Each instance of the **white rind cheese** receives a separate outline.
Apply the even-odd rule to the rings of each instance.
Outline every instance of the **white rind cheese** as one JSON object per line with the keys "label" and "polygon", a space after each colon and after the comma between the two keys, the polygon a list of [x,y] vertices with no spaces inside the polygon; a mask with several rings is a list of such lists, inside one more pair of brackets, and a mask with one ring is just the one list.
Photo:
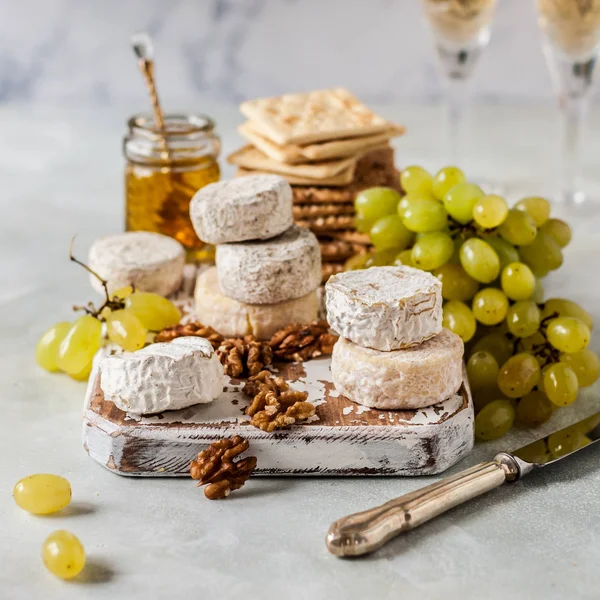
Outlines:
{"label": "white rind cheese", "polygon": [[332,380],[337,391],[347,398],[359,404],[380,409],[415,409],[436,404],[445,400],[457,392],[461,385],[463,376],[462,367],[463,345],[462,340],[449,330],[443,329],[441,333],[417,346],[399,350],[384,352],[359,346],[341,337],[334,346],[331,365]]}
{"label": "white rind cheese", "polygon": [[241,303],[224,295],[220,289],[218,283],[216,268],[208,269],[199,275],[196,284],[194,313],[197,319],[205,325],[210,326],[226,337],[242,337],[250,334],[261,340],[269,340],[273,334],[292,323],[308,323],[318,318],[320,303],[317,292],[313,291],[299,298],[276,304],[265,304],[261,305]]}
{"label": "white rind cheese", "polygon": [[176,410],[200,403],[210,403],[222,393],[225,382],[224,370],[209,341],[199,337],[182,337],[167,343],[152,344],[136,352],[106,357],[100,365],[101,375],[101,388],[106,399],[111,401],[123,411],[134,414],[153,414],[168,410]]}
{"label": "white rind cheese", "polygon": [[[113,292],[119,288],[133,284],[138,291],[152,292],[165,296],[169,296],[180,288],[182,282],[185,262],[185,250],[179,242],[169,237],[157,233],[141,232],[128,232],[99,238],[91,246],[88,259],[88,266],[108,282],[109,292]],[[95,290],[103,294],[104,290],[97,278],[90,274],[90,281]]]}
{"label": "white rind cheese", "polygon": [[217,245],[216,262],[219,285],[224,294],[241,302],[252,304],[274,304],[302,297],[318,288],[321,281],[321,256],[318,240],[312,232],[299,226],[293,226],[283,234],[270,240]]}
{"label": "white rind cheese", "polygon": [[288,182],[280,176],[267,174],[251,176],[213,183],[202,188],[194,196],[190,205],[190,215],[195,231],[200,239],[215,245],[224,243],[268,239],[281,234],[291,227],[294,223],[292,211],[292,191]]}
{"label": "white rind cheese", "polygon": [[340,335],[359,345],[383,351],[390,351],[418,344],[438,334],[442,328],[442,307],[441,282],[434,276],[418,269],[404,266],[391,267],[372,267],[366,270],[350,271],[331,276],[325,287],[327,318],[331,328]]}

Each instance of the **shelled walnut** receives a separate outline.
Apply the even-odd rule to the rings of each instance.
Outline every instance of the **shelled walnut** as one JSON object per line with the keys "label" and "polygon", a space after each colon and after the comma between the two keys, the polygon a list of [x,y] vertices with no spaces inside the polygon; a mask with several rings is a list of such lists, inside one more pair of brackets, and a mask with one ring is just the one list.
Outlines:
{"label": "shelled walnut", "polygon": [[241,488],[250,476],[257,463],[257,459],[253,456],[234,461],[235,458],[247,450],[249,446],[249,442],[237,434],[231,438],[225,438],[211,444],[209,448],[199,453],[197,458],[191,461],[190,472],[192,478],[199,481],[199,486],[208,484],[204,491],[205,496],[209,499],[222,499],[226,497],[234,490]]}
{"label": "shelled walnut", "polygon": [[315,414],[315,406],[307,401],[308,393],[290,389],[289,385],[280,377],[273,377],[269,371],[265,370],[249,378],[243,389],[245,393],[253,397],[251,404],[246,409],[246,414],[251,417],[251,424],[256,427],[268,432],[287,427],[299,421],[304,421]]}
{"label": "shelled walnut", "polygon": [[215,350],[219,347],[224,340],[224,337],[212,328],[205,326],[198,322],[191,322],[184,324],[179,324],[165,328],[154,337],[154,342],[170,342],[178,337],[193,336],[206,338],[212,345]]}
{"label": "shelled walnut", "polygon": [[258,374],[264,367],[272,364],[272,351],[270,347],[267,343],[257,341],[253,336],[249,335],[242,338],[232,338],[224,340],[217,349],[217,353],[221,362],[225,368],[225,373],[231,377],[244,377]]}
{"label": "shelled walnut", "polygon": [[336,335],[329,333],[329,326],[326,320],[319,320],[306,325],[292,324],[274,334],[269,343],[275,358],[290,361],[303,361],[323,355],[331,354],[334,345],[338,338]]}

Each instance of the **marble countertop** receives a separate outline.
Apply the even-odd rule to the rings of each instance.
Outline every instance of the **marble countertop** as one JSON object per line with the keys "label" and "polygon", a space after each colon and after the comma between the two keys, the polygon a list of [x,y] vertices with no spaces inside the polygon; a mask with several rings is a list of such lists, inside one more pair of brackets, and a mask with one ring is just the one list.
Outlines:
{"label": "marble countertop", "polygon": [[[70,317],[70,305],[94,298],[85,273],[67,261],[69,240],[77,233],[76,252],[83,257],[95,236],[121,230],[123,219],[121,139],[127,110],[47,112],[8,106],[0,108],[0,274],[0,400],[2,404],[0,493],[0,597],[27,600],[34,598],[169,598],[173,597],[290,599],[341,598],[412,599],[597,598],[600,593],[600,470],[598,446],[465,505],[391,543],[377,553],[360,560],[341,560],[327,554],[323,538],[331,521],[428,484],[436,478],[255,478],[225,502],[209,502],[190,479],[162,480],[121,478],[90,460],[81,446],[81,406],[86,385],[41,371],[34,363],[33,349],[38,336],[52,323]],[[553,110],[543,107],[478,107],[465,161],[468,174],[514,192],[550,192],[554,187],[552,152],[555,130]],[[600,247],[600,210],[574,219],[575,239],[567,251],[564,267],[549,278],[547,290],[582,302],[600,323],[600,282],[595,275]],[[420,162],[432,169],[441,166],[441,116],[438,108],[401,106],[382,111],[408,125],[408,135],[397,143],[399,164]],[[73,502],[69,508],[52,517],[34,517],[17,508],[10,495],[16,480],[37,471],[62,474],[72,482]],[[47,533],[65,527],[80,536],[88,554],[88,565],[80,578],[68,583],[56,579],[41,565],[40,546]],[[220,106],[206,111],[216,116],[228,152],[240,143],[233,129],[240,120],[235,110]],[[453,471],[492,456],[497,447],[513,448],[519,437],[514,435],[498,444],[481,445]],[[600,155],[600,137],[590,141],[586,166],[592,191],[600,191],[600,177],[593,157]],[[574,411],[562,415],[571,420],[598,404],[598,387],[587,390]],[[600,341],[595,334],[591,347],[600,350]]]}

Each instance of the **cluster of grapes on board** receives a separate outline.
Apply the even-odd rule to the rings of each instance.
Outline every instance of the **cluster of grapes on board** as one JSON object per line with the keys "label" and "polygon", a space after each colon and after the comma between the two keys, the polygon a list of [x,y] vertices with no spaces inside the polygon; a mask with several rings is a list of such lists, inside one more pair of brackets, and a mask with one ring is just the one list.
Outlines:
{"label": "cluster of grapes on board", "polygon": [[103,304],[97,309],[92,302],[86,306],[73,308],[84,313],[72,322],[60,322],[54,325],[43,334],[36,347],[36,360],[38,365],[50,372],[64,371],[72,378],[78,380],[87,380],[91,371],[93,358],[102,345],[108,342],[115,343],[127,351],[134,351],[142,348],[148,341],[152,341],[152,332],[157,332],[169,326],[179,323],[181,316],[179,309],[169,300],[157,294],[137,291],[131,286],[123,287],[109,294],[107,282],[83,263],[74,257],[71,252],[70,259],[84,268],[100,280],[104,288],[105,296]]}
{"label": "cluster of grapes on board", "polygon": [[431,272],[442,281],[443,325],[461,337],[466,345],[467,370],[476,408],[475,430],[477,438],[487,441],[501,437],[516,423],[526,427],[538,426],[549,420],[554,410],[571,404],[577,399],[579,388],[591,385],[599,377],[600,365],[597,355],[587,348],[593,319],[582,307],[566,299],[553,298],[544,301],[543,277],[563,264],[562,250],[571,240],[571,229],[564,221],[550,217],[550,203],[542,197],[524,197],[511,209],[501,196],[487,194],[478,186],[468,181],[462,171],[455,167],[442,168],[434,177],[420,166],[411,166],[401,172],[401,182],[405,196],[390,188],[372,188],[360,192],[355,200],[357,230],[369,234],[375,251],[351,257],[345,265],[346,270],[386,265],[409,265]]}

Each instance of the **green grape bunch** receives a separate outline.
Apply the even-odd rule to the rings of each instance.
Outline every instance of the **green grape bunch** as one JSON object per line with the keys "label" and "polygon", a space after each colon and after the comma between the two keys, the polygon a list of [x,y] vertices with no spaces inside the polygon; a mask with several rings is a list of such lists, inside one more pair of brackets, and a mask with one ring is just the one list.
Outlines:
{"label": "green grape bunch", "polygon": [[350,257],[345,266],[346,271],[384,265],[408,265],[430,272],[441,280],[443,300],[443,326],[460,336],[466,346],[467,371],[476,409],[475,430],[477,439],[488,440],[500,438],[514,426],[535,427],[548,421],[556,409],[572,404],[577,399],[579,389],[595,382],[600,374],[600,360],[588,347],[593,322],[589,314],[575,302],[559,298],[544,300],[543,278],[562,265],[564,249],[572,238],[568,223],[550,216],[550,203],[544,197],[532,196],[521,199],[512,209],[501,196],[486,193],[455,166],[443,168],[434,177],[420,166],[409,166],[401,172],[400,181],[404,195],[392,189],[380,187],[363,190],[355,198],[356,229],[369,235],[374,251]]}
{"label": "green grape bunch", "polygon": [[35,354],[37,364],[48,372],[64,372],[73,379],[82,381],[87,380],[91,371],[94,356],[104,343],[111,342],[120,346],[126,351],[135,351],[145,346],[150,332],[156,332],[180,322],[181,316],[179,309],[168,299],[154,293],[136,291],[133,286],[126,286],[109,294],[107,282],[86,265],[74,257],[71,251],[70,260],[81,266],[97,278],[102,284],[105,294],[104,303],[97,309],[92,302],[85,306],[73,306],[74,310],[85,313],[71,322],[63,321],[52,326],[43,334],[36,345]]}

